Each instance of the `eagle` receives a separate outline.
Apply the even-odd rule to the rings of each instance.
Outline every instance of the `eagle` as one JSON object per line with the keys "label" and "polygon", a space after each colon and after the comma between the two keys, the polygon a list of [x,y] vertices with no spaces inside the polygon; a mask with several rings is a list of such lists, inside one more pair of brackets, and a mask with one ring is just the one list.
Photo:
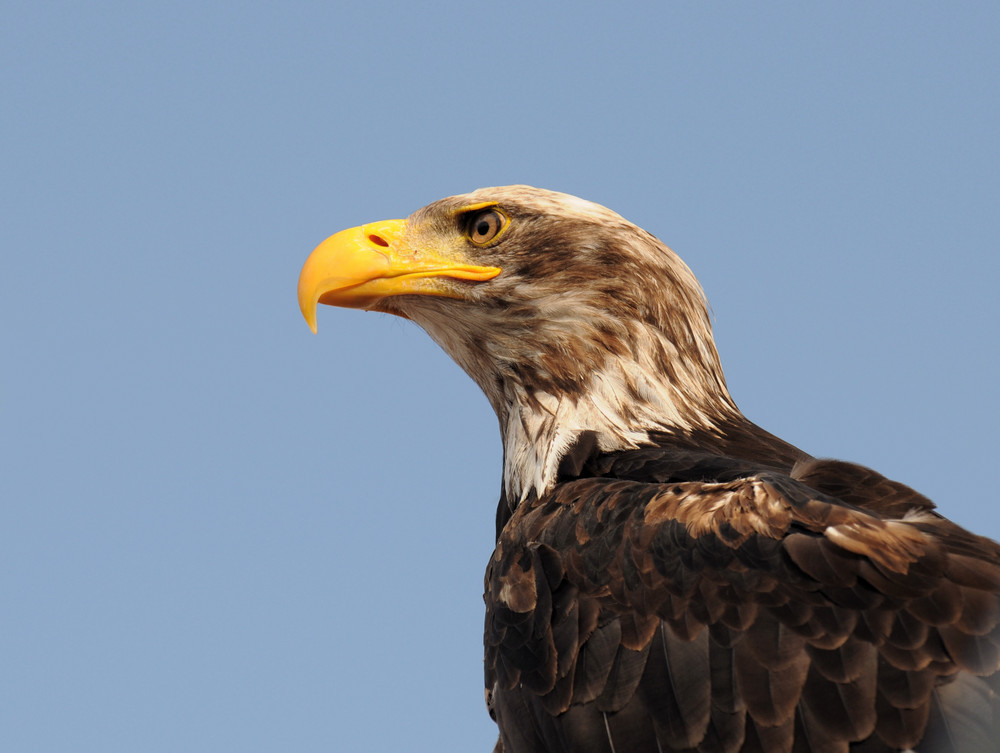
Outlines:
{"label": "eagle", "polygon": [[918,492],[861,465],[811,456],[745,419],[728,392],[703,292],[691,270],[661,241],[600,204],[524,185],[483,189],[431,203],[405,219],[370,223],[332,235],[308,256],[298,282],[299,308],[315,333],[318,303],[377,311],[408,318],[424,329],[479,385],[498,417],[503,446],[503,472],[496,522],[496,544],[485,575],[485,691],[488,710],[500,729],[495,751],[510,753],[880,753],[888,751],[984,753],[1000,751],[1000,545],[948,521]]}

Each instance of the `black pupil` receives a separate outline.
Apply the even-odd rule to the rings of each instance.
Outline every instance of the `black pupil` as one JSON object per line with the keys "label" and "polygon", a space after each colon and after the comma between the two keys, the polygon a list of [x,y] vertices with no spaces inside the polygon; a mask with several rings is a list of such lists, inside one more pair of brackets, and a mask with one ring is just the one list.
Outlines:
{"label": "black pupil", "polygon": [[487,235],[490,230],[491,224],[487,219],[483,219],[479,221],[476,227],[476,231],[478,235],[483,236]]}

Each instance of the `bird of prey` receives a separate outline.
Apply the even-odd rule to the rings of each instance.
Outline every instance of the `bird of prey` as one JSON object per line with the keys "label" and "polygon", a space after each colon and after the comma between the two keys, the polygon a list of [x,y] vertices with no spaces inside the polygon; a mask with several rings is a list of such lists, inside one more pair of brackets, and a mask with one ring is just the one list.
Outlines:
{"label": "bird of prey", "polygon": [[488,709],[500,728],[496,750],[508,753],[879,753],[890,751],[985,753],[1000,751],[1000,546],[940,516],[930,499],[859,464],[812,457],[745,419],[728,393],[701,288],[689,268],[663,242],[604,207],[564,194],[522,186],[483,189],[431,203],[406,219],[375,222],[337,233],[319,245],[304,264],[297,291],[301,310],[314,332],[318,303],[391,313],[415,321],[477,382],[497,414],[503,443],[503,475],[496,519],[497,539],[485,576],[485,684]]}

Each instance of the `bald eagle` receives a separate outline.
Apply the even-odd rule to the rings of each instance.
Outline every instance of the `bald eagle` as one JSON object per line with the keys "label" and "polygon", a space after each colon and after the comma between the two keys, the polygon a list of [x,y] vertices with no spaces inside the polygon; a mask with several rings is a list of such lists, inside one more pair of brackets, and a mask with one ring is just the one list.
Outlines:
{"label": "bald eagle", "polygon": [[320,244],[305,263],[297,288],[301,311],[315,332],[317,303],[387,312],[415,321],[477,382],[497,414],[504,446],[496,545],[486,572],[485,672],[487,705],[500,730],[496,751],[515,753],[821,752],[830,753],[900,751],[981,753],[1000,750],[1000,546],[945,519],[926,497],[863,466],[812,457],[744,418],[727,390],[701,288],[689,268],[658,239],[602,206],[560,193],[513,185],[439,200],[403,219],[372,223],[338,233]]}

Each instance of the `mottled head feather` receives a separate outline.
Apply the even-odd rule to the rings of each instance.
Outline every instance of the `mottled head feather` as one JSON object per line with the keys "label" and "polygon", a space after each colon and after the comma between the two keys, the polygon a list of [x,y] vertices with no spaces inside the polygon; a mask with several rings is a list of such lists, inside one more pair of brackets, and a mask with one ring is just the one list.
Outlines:
{"label": "mottled head feather", "polygon": [[472,284],[462,300],[407,295],[385,300],[382,309],[407,316],[423,327],[480,385],[499,416],[505,447],[505,482],[509,495],[522,496],[530,491],[543,492],[555,482],[561,458],[583,432],[591,432],[600,451],[634,448],[648,442],[649,432],[712,431],[738,414],[727,390],[713,338],[705,298],[695,276],[679,257],[658,239],[605,207],[565,194],[522,186],[483,189],[438,201],[416,212],[408,220],[408,234],[425,243],[456,242],[465,208],[492,204],[510,220],[506,231],[492,245],[462,249],[474,263],[501,267],[503,273],[488,282]]}

